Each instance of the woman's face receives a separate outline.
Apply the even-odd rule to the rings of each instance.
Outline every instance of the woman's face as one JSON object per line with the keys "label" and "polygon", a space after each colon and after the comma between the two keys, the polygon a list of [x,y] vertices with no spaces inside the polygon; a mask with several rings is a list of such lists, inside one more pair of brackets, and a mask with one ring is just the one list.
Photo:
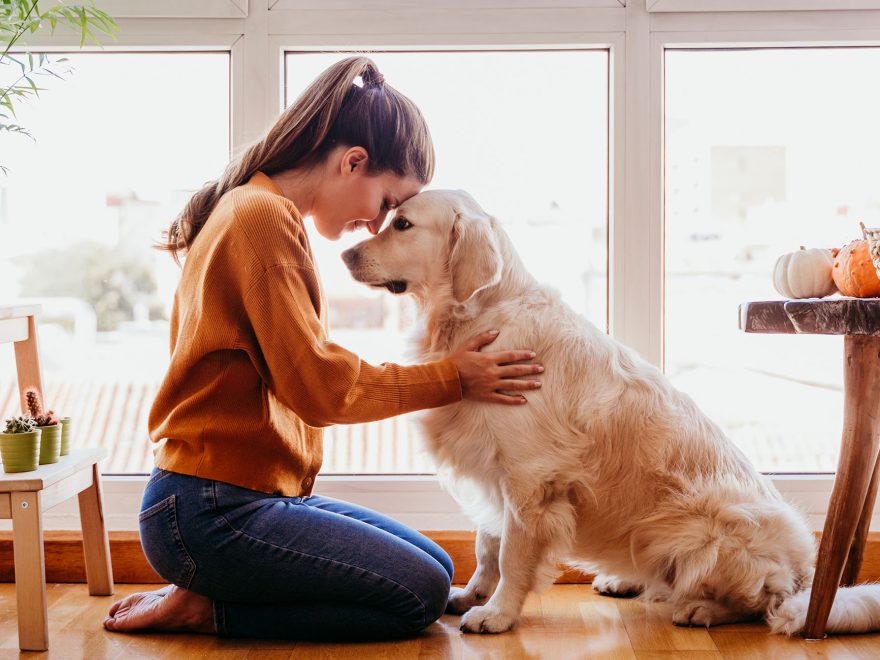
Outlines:
{"label": "woman's face", "polygon": [[424,184],[412,177],[402,177],[390,172],[375,174],[369,171],[369,159],[366,151],[360,147],[352,147],[339,155],[340,150],[332,151],[323,183],[313,203],[311,213],[317,230],[325,239],[336,240],[346,232],[365,227],[373,234],[378,233],[389,212],[420,191]]}

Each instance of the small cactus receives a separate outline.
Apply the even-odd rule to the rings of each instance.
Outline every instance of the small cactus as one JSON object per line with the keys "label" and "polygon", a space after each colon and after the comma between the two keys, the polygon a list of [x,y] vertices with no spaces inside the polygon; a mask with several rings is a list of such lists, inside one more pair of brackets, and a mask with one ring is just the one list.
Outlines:
{"label": "small cactus", "polygon": [[6,422],[5,433],[12,434],[34,432],[37,428],[37,424],[35,419],[28,415],[24,415],[7,419]]}
{"label": "small cactus", "polygon": [[45,413],[35,418],[37,426],[51,426],[59,424],[60,422],[56,416],[55,417],[54,411],[49,410]]}
{"label": "small cactus", "polygon": [[28,387],[25,391],[26,404],[31,417],[33,417],[37,426],[44,426],[57,425],[59,421],[52,410],[43,412],[43,406],[40,394],[36,388],[32,387]]}
{"label": "small cactus", "polygon": [[25,391],[25,396],[27,407],[31,417],[35,418],[42,413],[42,403],[40,395],[36,388],[32,387],[28,387]]}

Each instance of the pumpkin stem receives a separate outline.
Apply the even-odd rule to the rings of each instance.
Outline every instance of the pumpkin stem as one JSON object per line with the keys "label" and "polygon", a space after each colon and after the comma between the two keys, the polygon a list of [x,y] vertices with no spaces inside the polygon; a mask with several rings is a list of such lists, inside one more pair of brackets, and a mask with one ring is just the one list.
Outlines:
{"label": "pumpkin stem", "polygon": [[800,250],[803,250],[801,251],[805,250],[805,246],[801,245],[800,248]]}
{"label": "pumpkin stem", "polygon": [[859,223],[863,236],[863,238],[867,240],[866,228],[863,222],[860,221]]}

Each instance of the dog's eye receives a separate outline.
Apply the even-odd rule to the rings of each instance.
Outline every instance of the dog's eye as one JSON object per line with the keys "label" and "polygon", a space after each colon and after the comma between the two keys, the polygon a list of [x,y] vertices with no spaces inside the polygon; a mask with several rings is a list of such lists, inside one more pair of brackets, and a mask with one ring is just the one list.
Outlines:
{"label": "dog's eye", "polygon": [[402,231],[407,229],[413,226],[411,222],[409,222],[406,218],[398,217],[394,219],[393,225],[396,230]]}

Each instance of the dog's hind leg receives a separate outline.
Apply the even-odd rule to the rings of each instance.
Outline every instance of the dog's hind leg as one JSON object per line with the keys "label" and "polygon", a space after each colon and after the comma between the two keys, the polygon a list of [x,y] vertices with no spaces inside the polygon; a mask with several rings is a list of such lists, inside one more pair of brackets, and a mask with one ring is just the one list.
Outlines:
{"label": "dog's hind leg", "polygon": [[673,613],[673,623],[678,626],[691,627],[695,626],[706,627],[721,625],[745,621],[755,621],[761,618],[763,612],[746,612],[732,608],[717,601],[709,600],[697,600],[678,604]]}
{"label": "dog's hind leg", "polygon": [[601,595],[622,598],[630,598],[640,595],[644,589],[642,585],[625,581],[625,580],[616,576],[603,574],[597,574],[592,582],[592,588]]}
{"label": "dog's hind leg", "polygon": [[447,613],[462,614],[477,605],[482,605],[492,595],[500,579],[499,564],[500,538],[492,535],[481,527],[477,533],[475,550],[477,559],[477,568],[465,588],[452,588],[447,606]]}

